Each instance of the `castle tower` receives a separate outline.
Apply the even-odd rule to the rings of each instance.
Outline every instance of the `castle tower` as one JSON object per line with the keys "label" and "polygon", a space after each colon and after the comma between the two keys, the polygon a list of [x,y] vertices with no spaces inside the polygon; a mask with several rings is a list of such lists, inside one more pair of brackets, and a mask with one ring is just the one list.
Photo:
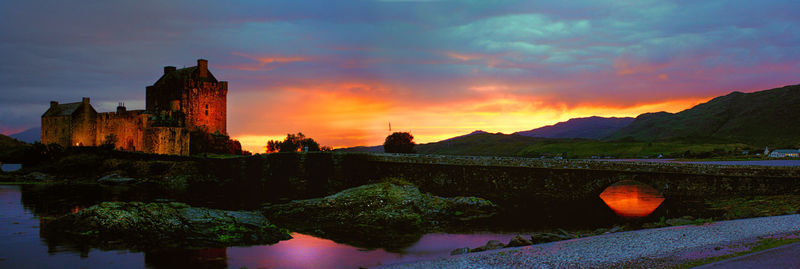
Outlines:
{"label": "castle tower", "polygon": [[164,73],[154,85],[146,87],[146,110],[156,116],[169,115],[173,117],[177,117],[177,121],[181,123],[190,130],[202,130],[212,133],[226,134],[226,109],[227,81],[218,81],[208,69],[208,60],[198,58],[196,66],[179,69],[172,66],[164,66]]}

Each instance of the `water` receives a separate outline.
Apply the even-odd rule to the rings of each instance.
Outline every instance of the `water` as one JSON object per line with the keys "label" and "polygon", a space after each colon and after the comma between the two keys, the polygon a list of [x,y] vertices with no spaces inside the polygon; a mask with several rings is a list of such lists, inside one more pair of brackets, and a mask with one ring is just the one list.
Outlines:
{"label": "water", "polygon": [[21,169],[22,165],[20,164],[5,164],[5,163],[0,166],[0,170],[7,172],[15,171]]}
{"label": "water", "polygon": [[[608,206],[600,198],[569,204],[558,204],[535,211],[513,212],[488,221],[486,226],[462,228],[451,232],[420,235],[419,239],[399,249],[389,248],[367,249],[295,232],[292,239],[272,245],[210,249],[178,249],[159,251],[132,252],[127,250],[103,250],[74,244],[66,244],[55,238],[48,238],[40,234],[39,229],[51,219],[105,201],[153,201],[176,200],[196,206],[230,209],[256,209],[260,201],[231,200],[231,195],[212,196],[204,194],[184,196],[131,187],[110,187],[94,185],[0,185],[0,268],[174,268],[179,267],[204,268],[350,268],[407,262],[450,256],[449,252],[456,248],[481,246],[491,239],[507,242],[517,234],[527,235],[537,231],[553,231],[557,228],[589,230],[599,227],[653,221],[662,216],[692,215],[695,207],[670,199],[662,199],[658,204],[634,202],[628,204],[628,209],[639,210],[633,215]],[[610,187],[618,200],[633,199],[648,200],[658,195],[637,188],[640,184],[620,184]],[[638,204],[645,204],[652,207],[645,210],[653,213],[641,213]]]}
{"label": "water", "polygon": [[[58,245],[48,238],[40,237],[39,228],[46,223],[48,218],[76,211],[102,200],[125,200],[120,198],[135,190],[114,189],[117,191],[91,191],[97,196],[89,195],[79,187],[56,186],[0,185],[0,268],[173,268],[177,267],[214,268],[353,268],[437,258],[449,256],[450,251],[457,248],[482,246],[489,240],[500,240],[506,242],[516,234],[481,233],[473,234],[454,234],[440,233],[423,235],[418,242],[398,252],[391,252],[381,249],[363,249],[308,235],[293,233],[293,239],[270,245],[195,250],[181,249],[157,252],[132,252],[125,250],[104,250],[78,246]],[[94,186],[83,186],[84,190],[94,189]],[[137,197],[141,200],[152,200],[145,197]]]}

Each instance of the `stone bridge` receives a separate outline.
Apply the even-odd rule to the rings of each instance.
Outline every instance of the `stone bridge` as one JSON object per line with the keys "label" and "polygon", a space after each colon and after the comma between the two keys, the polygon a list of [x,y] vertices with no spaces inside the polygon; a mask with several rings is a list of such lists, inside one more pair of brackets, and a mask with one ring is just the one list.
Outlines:
{"label": "stone bridge", "polygon": [[526,158],[454,156],[436,155],[315,152],[311,153],[280,153],[225,160],[208,160],[219,176],[260,185],[266,193],[297,199],[327,195],[347,188],[389,179],[409,182],[418,186],[421,190],[442,196],[479,196],[499,203],[524,204],[540,201],[561,201],[580,200],[595,197],[610,185],[622,180],[635,180],[649,185],[660,191],[666,198],[698,198],[714,196],[747,195],[763,195],[800,193],[800,167],[734,166],[698,164],[620,162],[585,160],[545,160]]}

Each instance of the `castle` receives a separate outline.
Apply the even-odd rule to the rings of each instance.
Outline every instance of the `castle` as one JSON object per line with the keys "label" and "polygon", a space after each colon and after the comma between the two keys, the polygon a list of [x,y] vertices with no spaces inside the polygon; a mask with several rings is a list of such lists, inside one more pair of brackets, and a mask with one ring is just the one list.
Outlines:
{"label": "castle", "polygon": [[196,66],[179,69],[173,66],[164,66],[164,74],[151,86],[146,87],[146,110],[128,110],[121,102],[115,112],[98,113],[92,106],[89,98],[84,98],[81,102],[62,104],[54,101],[50,101],[50,108],[41,116],[41,143],[46,144],[54,143],[64,146],[95,146],[114,143],[115,149],[162,154],[190,155],[190,131],[202,131],[213,134],[226,135],[226,99],[228,82],[218,81],[208,69],[208,60],[199,59]]}

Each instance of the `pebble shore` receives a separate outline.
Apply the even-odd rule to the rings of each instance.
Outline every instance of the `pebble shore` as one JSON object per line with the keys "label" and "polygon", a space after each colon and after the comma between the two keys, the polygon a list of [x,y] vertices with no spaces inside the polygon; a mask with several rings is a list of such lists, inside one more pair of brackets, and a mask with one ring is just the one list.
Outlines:
{"label": "pebble shore", "polygon": [[[759,239],[777,235],[800,234],[800,215],[791,215],[724,221],[699,226],[691,225],[623,232],[515,248],[506,248],[493,251],[460,255],[434,260],[419,261],[414,263],[387,265],[383,268],[596,268],[619,267],[670,267],[683,262],[710,256],[718,256],[745,250],[740,244],[744,242],[754,242]],[[672,264],[664,264],[665,260]]]}

